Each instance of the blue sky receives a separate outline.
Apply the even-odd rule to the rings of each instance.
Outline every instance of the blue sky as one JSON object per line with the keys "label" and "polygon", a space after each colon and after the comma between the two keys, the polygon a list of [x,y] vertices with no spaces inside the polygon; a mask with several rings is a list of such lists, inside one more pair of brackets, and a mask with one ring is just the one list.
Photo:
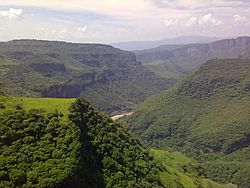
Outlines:
{"label": "blue sky", "polygon": [[190,35],[198,35],[224,37],[229,37],[245,35],[249,35],[250,27],[250,1],[246,0],[212,0],[208,1],[202,0],[0,0],[0,40],[3,41],[21,38],[29,38],[53,40],[62,40],[76,42],[91,42],[110,43],[119,41],[148,40],[154,40],[171,37]]}

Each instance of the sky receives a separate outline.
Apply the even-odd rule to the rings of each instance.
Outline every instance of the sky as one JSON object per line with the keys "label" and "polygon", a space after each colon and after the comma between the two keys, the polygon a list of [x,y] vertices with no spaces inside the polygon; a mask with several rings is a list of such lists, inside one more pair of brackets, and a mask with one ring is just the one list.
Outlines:
{"label": "sky", "polygon": [[6,41],[14,39],[34,39],[57,40],[76,42],[87,42],[110,43],[124,41],[130,41],[155,40],[180,36],[197,35],[225,38],[240,36],[250,35],[250,0],[0,0],[0,41]]}

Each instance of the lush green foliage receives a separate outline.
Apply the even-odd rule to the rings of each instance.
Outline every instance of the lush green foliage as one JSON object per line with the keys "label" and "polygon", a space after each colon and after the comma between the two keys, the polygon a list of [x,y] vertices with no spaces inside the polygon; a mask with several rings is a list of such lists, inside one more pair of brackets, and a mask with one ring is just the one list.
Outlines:
{"label": "lush green foliage", "polygon": [[249,149],[245,149],[249,146],[250,140],[250,129],[249,125],[250,119],[250,97],[249,93],[250,79],[250,60],[236,59],[228,59],[226,60],[212,60],[203,65],[196,71],[177,83],[174,87],[150,98],[141,104],[127,120],[130,130],[139,137],[147,144],[151,146],[163,148],[169,150],[179,150],[195,157],[204,163],[204,168],[208,171],[207,177],[213,178],[220,181],[236,183],[241,187],[249,187],[250,180],[247,171],[249,172]]}
{"label": "lush green foliage", "polygon": [[33,98],[19,97],[1,96],[0,94],[0,103],[6,107],[3,109],[13,108],[18,105],[20,105],[26,110],[30,110],[35,108],[38,109],[42,109],[47,111],[45,112],[53,112],[56,110],[57,110],[64,114],[64,117],[62,118],[67,118],[67,116],[69,112],[69,106],[76,100],[74,99],[53,98]]}
{"label": "lush green foliage", "polygon": [[[78,99],[71,105],[70,110],[67,110],[73,100],[69,99],[52,99],[2,97],[0,103],[0,187],[88,187],[94,188],[109,187],[162,187],[159,176],[159,169],[149,151],[128,133],[125,130],[122,125],[115,123],[108,117],[99,113],[92,108],[89,103],[82,98]],[[31,109],[35,107],[44,109]],[[59,107],[60,112],[55,109]],[[60,102],[62,106],[57,106]]]}
{"label": "lush green foliage", "polygon": [[79,136],[79,130],[71,124],[66,124],[62,123],[61,118],[62,114],[57,111],[47,114],[44,111],[35,109],[26,111],[20,106],[16,106],[16,108],[11,110],[4,110],[0,117],[0,187],[52,187],[61,183],[67,178],[72,176],[77,165],[77,158],[80,148],[80,144],[78,140]]}
{"label": "lush green foliage", "polygon": [[173,80],[164,79],[157,76],[153,73],[137,62],[133,53],[120,50],[107,45],[91,44],[78,44],[61,42],[26,40],[18,40],[5,43],[0,43],[0,81],[1,89],[5,94],[17,96],[72,98],[83,96],[92,102],[98,108],[109,113],[121,110],[129,110],[136,104],[142,101],[147,97],[160,91],[168,87]]}
{"label": "lush green foliage", "polygon": [[160,172],[160,177],[163,183],[166,187],[170,187],[177,188],[175,187],[186,188],[191,188],[189,187],[196,188],[236,188],[237,186],[231,184],[223,185],[210,180],[204,178],[206,172],[205,171],[201,164],[200,164],[195,160],[188,158],[182,154],[178,152],[171,152],[159,150],[152,149],[151,151],[156,160],[158,165],[160,165],[163,169],[165,169]]}
{"label": "lush green foliage", "polygon": [[102,173],[104,180],[105,187],[132,187],[130,188],[139,187],[160,187],[161,185],[158,175],[158,168],[154,162],[152,157],[147,149],[143,147],[140,143],[129,135],[120,124],[113,122],[110,118],[100,114],[93,109],[88,102],[82,98],[77,100],[71,107],[71,113],[69,117],[80,129],[85,138],[84,142],[85,150],[86,151],[95,149],[97,155],[92,155],[89,161],[94,161],[98,159],[96,169],[102,169]]}
{"label": "lush green foliage", "polygon": [[148,69],[154,72],[158,75],[165,78],[172,79],[176,79],[176,80],[183,76],[185,73],[186,75],[186,71],[183,70],[180,66],[176,65],[175,64],[168,61],[157,60],[150,63],[144,65],[148,68]]}

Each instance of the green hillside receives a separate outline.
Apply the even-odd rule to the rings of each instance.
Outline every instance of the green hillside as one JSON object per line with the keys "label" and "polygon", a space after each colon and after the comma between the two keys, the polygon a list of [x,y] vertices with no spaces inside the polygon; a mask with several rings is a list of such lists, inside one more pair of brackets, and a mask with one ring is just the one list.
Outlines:
{"label": "green hillside", "polygon": [[70,105],[77,99],[73,99],[55,98],[36,98],[18,97],[0,96],[1,105],[4,106],[3,110],[7,108],[7,109],[11,108],[11,109],[15,108],[16,105],[21,105],[25,110],[38,109],[43,109],[47,111],[48,112],[53,112],[56,110],[60,111],[61,112],[66,115],[68,115]]}
{"label": "green hillside", "polygon": [[151,97],[141,104],[138,107],[133,114],[126,121],[129,125],[129,129],[142,140],[145,144],[155,147],[170,150],[178,150],[196,158],[202,163],[206,171],[206,176],[221,182],[230,182],[238,184],[241,187],[250,187],[249,163],[250,126],[250,97],[249,93],[250,89],[250,60],[236,59],[217,60],[209,61],[180,81],[168,90]]}
{"label": "green hillside", "polygon": [[147,97],[160,91],[167,88],[175,79],[166,79],[159,77],[136,61],[134,53],[120,50],[107,45],[97,44],[83,44],[60,42],[32,40],[15,40],[13,41],[0,43],[0,81],[1,91],[5,94],[14,96],[37,97],[64,98],[74,98],[83,96],[93,103],[93,105],[103,111],[110,113],[118,111],[128,111]]}
{"label": "green hillside", "polygon": [[178,152],[171,152],[160,150],[151,149],[151,154],[155,157],[157,164],[163,168],[164,170],[160,172],[160,178],[164,185],[167,187],[198,188],[235,188],[238,186],[231,184],[220,184],[205,178],[204,179],[205,173],[205,171],[201,164],[199,163],[195,160],[189,158]]}
{"label": "green hillside", "polygon": [[[84,187],[88,188],[115,187],[163,187],[158,176],[159,169],[148,150],[130,135],[125,130],[122,125],[115,123],[108,117],[99,113],[92,108],[88,102],[83,99],[78,99],[72,104],[73,100],[59,99],[13,98],[1,97],[0,120],[0,187]],[[63,115],[68,116],[63,119]]]}
{"label": "green hillside", "polygon": [[173,63],[169,61],[157,60],[155,61],[150,62],[152,63],[145,64],[145,67],[152,71],[158,75],[164,78],[171,79],[176,79],[176,80],[185,75],[187,72],[183,70],[180,66],[176,65]]}
{"label": "green hillside", "polygon": [[132,138],[125,130],[122,125],[115,123],[108,117],[97,112],[83,99],[69,99],[35,98],[23,98],[0,96],[0,143],[1,147],[0,164],[0,187],[92,187],[169,187],[173,188],[178,187],[187,188],[191,187],[210,188],[235,188],[231,185],[225,185],[219,184],[207,179],[203,179],[202,168],[196,161],[188,158],[177,152],[168,152],[157,150],[149,150],[141,145],[138,141]]}

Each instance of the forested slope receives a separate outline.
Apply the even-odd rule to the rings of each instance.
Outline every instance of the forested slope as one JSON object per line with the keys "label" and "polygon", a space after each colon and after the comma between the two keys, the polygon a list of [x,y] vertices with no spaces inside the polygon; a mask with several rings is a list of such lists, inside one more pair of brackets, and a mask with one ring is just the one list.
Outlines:
{"label": "forested slope", "polygon": [[18,96],[41,97],[66,98],[73,98],[83,96],[92,102],[94,106],[104,111],[111,113],[116,111],[129,110],[136,104],[142,101],[147,97],[160,91],[167,88],[175,79],[163,79],[153,73],[137,62],[134,53],[120,50],[107,45],[97,44],[82,44],[50,41],[28,40],[17,40],[13,41],[0,43],[0,81],[1,91],[9,95]]}
{"label": "forested slope", "polygon": [[151,97],[138,106],[134,113],[127,119],[130,130],[147,144],[151,146],[169,150],[178,150],[196,158],[203,163],[209,177],[219,181],[225,182],[229,181],[237,184],[241,187],[249,187],[250,183],[249,175],[250,163],[249,159],[250,129],[250,93],[250,60],[238,59],[232,59],[218,60],[209,61],[180,81],[168,90]]}
{"label": "forested slope", "polygon": [[[69,110],[63,110],[64,114],[68,114],[68,118],[63,118],[63,113],[50,107],[42,109],[29,109],[30,106],[24,107],[25,100],[16,100],[15,98],[1,97],[0,124],[0,187],[92,187],[162,187],[158,174],[159,170],[148,150],[144,147],[135,139],[131,137],[120,124],[114,122],[108,117],[99,113],[92,108],[88,102],[83,99],[78,99],[71,105]],[[59,99],[66,107],[69,103],[69,100],[64,100]],[[50,104],[53,105],[52,100]]]}
{"label": "forested slope", "polygon": [[34,98],[23,98],[0,96],[0,173],[0,187],[78,187],[82,188],[121,187],[167,187],[174,188],[178,187],[187,188],[191,185],[195,188],[234,188],[234,185],[225,185],[219,184],[207,179],[203,179],[203,168],[196,162],[179,154],[155,150],[151,151],[131,136],[121,124],[115,123],[107,116],[99,113],[92,108],[88,102],[83,99],[56,99]]}

